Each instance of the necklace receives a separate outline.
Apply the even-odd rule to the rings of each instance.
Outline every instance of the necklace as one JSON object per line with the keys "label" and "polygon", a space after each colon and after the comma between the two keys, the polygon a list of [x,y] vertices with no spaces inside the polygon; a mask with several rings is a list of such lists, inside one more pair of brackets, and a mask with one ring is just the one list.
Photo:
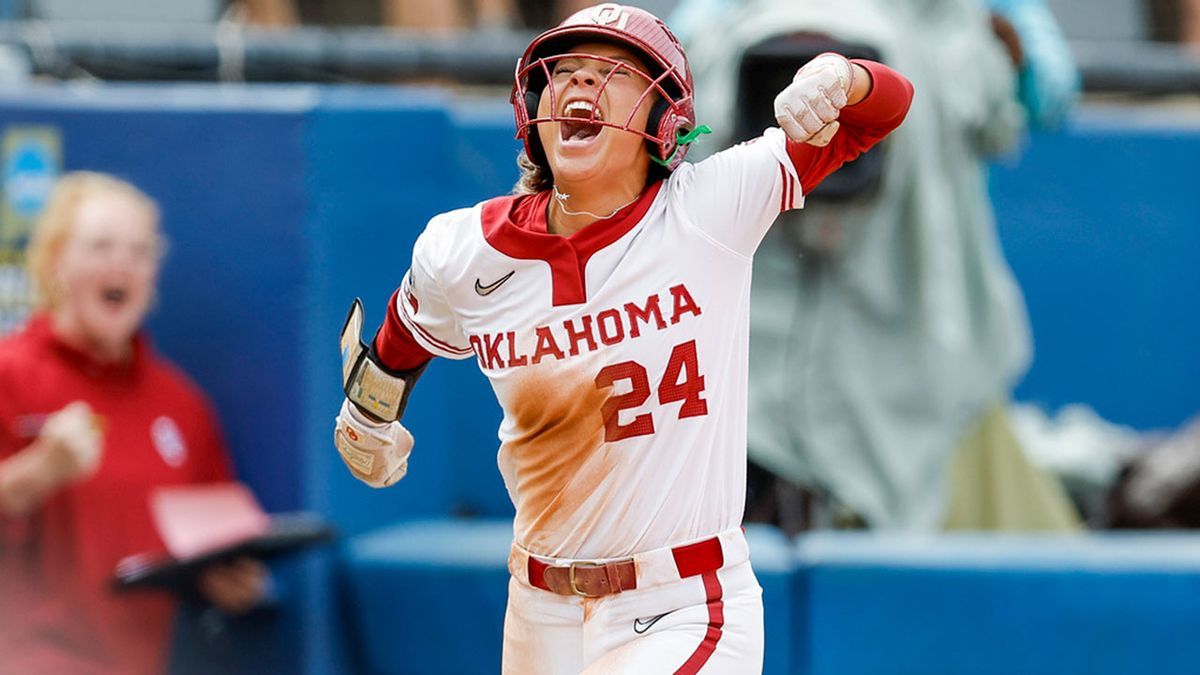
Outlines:
{"label": "necklace", "polygon": [[618,207],[606,215],[595,214],[589,211],[572,211],[567,208],[566,204],[566,200],[570,198],[570,194],[560,192],[556,186],[552,186],[554,196],[558,203],[560,210],[566,215],[574,216],[585,215],[591,216],[597,219],[605,219],[610,218],[621,210],[634,203],[641,195],[636,195],[633,199]]}

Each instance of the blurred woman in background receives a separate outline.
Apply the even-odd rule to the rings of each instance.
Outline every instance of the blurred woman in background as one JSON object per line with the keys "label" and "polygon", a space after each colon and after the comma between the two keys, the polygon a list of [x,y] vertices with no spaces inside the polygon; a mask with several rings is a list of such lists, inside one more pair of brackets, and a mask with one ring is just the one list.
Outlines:
{"label": "blurred woman in background", "polygon": [[[80,172],[62,177],[33,233],[29,251],[29,273],[36,295],[35,312],[24,328],[0,342],[0,673],[151,673],[164,671],[174,602],[164,594],[115,597],[110,589],[115,563],[124,556],[162,549],[147,501],[152,489],[164,485],[231,480],[229,459],[213,411],[193,382],[155,352],[140,329],[153,300],[163,248],[157,205],[136,187],[107,175]],[[257,604],[264,594],[266,575],[261,563],[246,560],[210,568],[201,575],[198,591],[216,606],[231,613],[243,613]]]}

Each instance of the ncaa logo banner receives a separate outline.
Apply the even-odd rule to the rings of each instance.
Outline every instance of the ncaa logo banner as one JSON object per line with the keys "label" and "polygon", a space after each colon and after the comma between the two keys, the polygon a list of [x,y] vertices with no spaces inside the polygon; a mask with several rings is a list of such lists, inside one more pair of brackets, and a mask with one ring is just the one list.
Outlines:
{"label": "ncaa logo banner", "polygon": [[24,320],[30,309],[29,285],[24,269],[25,251],[34,221],[42,211],[61,172],[62,141],[60,131],[54,127],[14,126],[6,129],[3,136],[2,206],[0,210],[0,334],[9,332]]}

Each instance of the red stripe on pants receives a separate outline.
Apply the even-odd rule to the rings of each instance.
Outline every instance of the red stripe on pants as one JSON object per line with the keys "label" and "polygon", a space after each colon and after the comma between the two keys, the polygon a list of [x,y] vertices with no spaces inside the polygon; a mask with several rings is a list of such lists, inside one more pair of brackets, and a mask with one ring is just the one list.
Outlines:
{"label": "red stripe on pants", "polygon": [[724,621],[723,612],[722,589],[716,571],[703,574],[701,578],[705,587],[709,618],[706,634],[701,643],[684,664],[676,671],[674,675],[695,675],[705,664],[715,650],[717,644],[721,638]]}

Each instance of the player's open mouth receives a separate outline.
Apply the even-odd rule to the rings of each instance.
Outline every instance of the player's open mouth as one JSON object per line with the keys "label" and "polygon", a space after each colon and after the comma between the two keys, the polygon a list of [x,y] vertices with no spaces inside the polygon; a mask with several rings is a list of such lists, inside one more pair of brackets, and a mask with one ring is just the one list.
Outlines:
{"label": "player's open mouth", "polygon": [[595,107],[590,101],[577,100],[569,103],[564,107],[563,116],[571,119],[560,121],[560,129],[561,139],[565,145],[580,145],[592,143],[599,135],[604,126],[596,123],[603,120],[603,116],[599,108]]}

